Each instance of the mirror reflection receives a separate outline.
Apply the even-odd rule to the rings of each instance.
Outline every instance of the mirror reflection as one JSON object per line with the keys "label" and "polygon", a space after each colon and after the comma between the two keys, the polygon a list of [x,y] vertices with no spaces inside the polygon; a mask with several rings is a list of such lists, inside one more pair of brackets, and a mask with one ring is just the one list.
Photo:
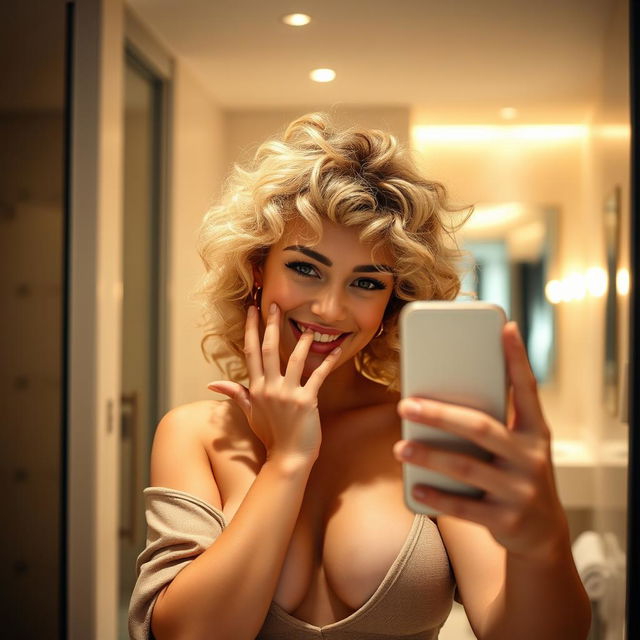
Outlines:
{"label": "mirror reflection", "polygon": [[460,231],[459,236],[463,249],[469,252],[468,272],[463,280],[463,290],[472,292],[480,299],[500,305],[509,317],[518,323],[527,348],[532,369],[539,383],[546,383],[553,375],[555,334],[555,313],[545,291],[557,262],[556,249],[556,233],[558,213],[554,208],[521,203],[481,204],[475,206],[473,214]]}
{"label": "mirror reflection", "polygon": [[[500,304],[521,328],[554,439],[554,460],[560,498],[567,515],[579,573],[596,564],[600,580],[605,570],[601,562],[617,562],[614,581],[625,579],[619,552],[625,545],[624,520],[627,506],[615,498],[615,516],[594,501],[596,478],[607,477],[607,487],[624,487],[622,416],[608,413],[602,396],[604,297],[611,277],[602,285],[606,262],[599,207],[609,183],[624,181],[628,165],[628,96],[625,90],[627,9],[625,2],[544,3],[544,10],[534,12],[512,3],[492,3],[479,14],[471,4],[456,7],[455,21],[446,6],[437,9],[414,2],[401,13],[375,2],[364,25],[355,5],[337,7],[332,3],[308,10],[312,20],[301,27],[283,26],[270,8],[253,6],[185,12],[178,18],[169,4],[160,9],[140,0],[132,3],[140,28],[160,35],[175,57],[175,151],[174,206],[179,207],[181,228],[197,229],[206,202],[218,201],[219,187],[235,163],[248,162],[261,142],[271,138],[304,113],[330,111],[338,126],[357,126],[387,130],[415,152],[420,173],[445,184],[454,202],[474,205],[476,212],[459,236],[471,258],[463,289]],[[166,408],[212,397],[202,390],[202,382],[223,375],[202,361],[195,347],[202,332],[176,329],[172,348],[178,356]],[[590,592],[597,628],[616,633],[622,621],[614,606],[600,610],[596,590]],[[441,638],[471,637],[464,609],[456,603]],[[194,263],[185,262],[174,271],[175,284],[188,291],[201,273]],[[193,237],[181,235],[172,242],[176,255],[192,261]],[[195,311],[174,313],[176,326],[199,321]],[[595,450],[610,442],[611,460],[596,462]],[[617,324],[618,352],[626,349],[625,327]],[[317,74],[327,81],[314,84],[308,73],[320,67],[334,70]],[[371,48],[374,33],[384,35],[385,46]],[[628,225],[628,193],[621,207]],[[215,148],[195,141],[195,137],[215,142]]]}

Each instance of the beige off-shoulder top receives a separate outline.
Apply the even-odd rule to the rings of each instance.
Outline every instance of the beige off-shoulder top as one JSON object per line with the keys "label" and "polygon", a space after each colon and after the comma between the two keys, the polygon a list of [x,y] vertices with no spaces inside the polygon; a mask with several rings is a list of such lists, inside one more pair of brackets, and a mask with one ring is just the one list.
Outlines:
{"label": "beige off-shoulder top", "polygon": [[[273,601],[256,640],[304,640],[309,639],[344,640],[388,640],[392,639],[415,640],[435,640],[452,607],[455,584],[447,554],[436,524],[425,515],[416,515],[403,547],[376,591],[360,608],[342,620],[320,627],[293,617]],[[195,557],[212,545],[227,524],[223,512],[193,495],[167,488],[151,487],[144,490],[147,526],[147,546],[137,559],[138,578],[131,598],[129,614],[129,632],[132,640],[153,640],[150,624],[153,607],[160,591]]]}

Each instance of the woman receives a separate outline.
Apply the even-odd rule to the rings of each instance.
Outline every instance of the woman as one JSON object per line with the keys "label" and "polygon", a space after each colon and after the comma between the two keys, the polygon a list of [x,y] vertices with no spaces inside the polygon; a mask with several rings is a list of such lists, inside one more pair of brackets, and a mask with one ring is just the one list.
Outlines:
{"label": "woman", "polygon": [[[230,399],[195,403],[172,410],[159,424],[152,449],[151,488],[146,490],[148,546],[138,559],[139,576],[129,612],[131,637],[165,639],[436,638],[451,608],[454,595],[462,602],[477,638],[585,638],[589,627],[589,604],[572,560],[567,522],[554,485],[549,438],[523,345],[514,323],[505,326],[503,340],[512,387],[512,415],[507,427],[474,410],[418,399],[399,400],[398,313],[408,299],[454,299],[459,290],[453,245],[444,216],[453,210],[442,185],[422,179],[391,136],[379,131],[334,129],[323,115],[311,114],[292,123],[282,138],[262,145],[250,170],[236,168],[222,205],[211,210],[203,221],[200,250],[207,269],[202,288],[212,357],[226,364],[229,379],[209,386]],[[409,512],[403,501],[401,461],[428,467],[486,490],[480,502],[427,490],[418,499],[442,512],[435,519]],[[401,416],[471,439],[496,455],[491,464],[401,441]]]}

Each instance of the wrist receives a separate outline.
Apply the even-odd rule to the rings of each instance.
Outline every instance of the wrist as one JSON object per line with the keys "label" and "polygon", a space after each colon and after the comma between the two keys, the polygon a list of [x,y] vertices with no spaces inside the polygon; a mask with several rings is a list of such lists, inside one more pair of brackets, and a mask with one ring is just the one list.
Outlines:
{"label": "wrist", "polygon": [[267,453],[266,459],[264,464],[286,475],[295,475],[301,472],[308,473],[316,462],[318,456],[316,455],[281,453]]}
{"label": "wrist", "polygon": [[538,544],[532,544],[526,551],[512,552],[506,552],[510,563],[514,565],[536,567],[541,568],[557,566],[572,557],[571,542],[568,527],[561,526],[558,530],[554,532]]}

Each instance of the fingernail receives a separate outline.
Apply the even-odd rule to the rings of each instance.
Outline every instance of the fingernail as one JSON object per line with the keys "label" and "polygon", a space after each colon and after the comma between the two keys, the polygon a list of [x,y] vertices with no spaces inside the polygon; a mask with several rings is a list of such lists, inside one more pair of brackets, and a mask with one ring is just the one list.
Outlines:
{"label": "fingernail", "polygon": [[211,382],[206,386],[210,389],[214,389],[217,385],[217,383],[215,382]]}
{"label": "fingernail", "polygon": [[271,303],[269,310],[270,314],[275,314],[277,310],[277,306],[276,303]]}
{"label": "fingernail", "polygon": [[335,347],[331,352],[330,355],[335,355],[339,354],[342,350],[341,346],[337,346],[339,347]]}
{"label": "fingernail", "polygon": [[413,496],[419,499],[423,499],[427,497],[427,491],[424,489],[420,487],[417,486],[413,488]]}
{"label": "fingernail", "polygon": [[410,418],[416,418],[420,416],[421,412],[421,406],[416,402],[412,400],[408,400],[404,399],[406,400],[402,400],[400,407],[404,415]]}
{"label": "fingernail", "polygon": [[516,335],[521,344],[523,344],[523,340],[518,323],[515,321],[513,321],[514,326]]}
{"label": "fingernail", "polygon": [[410,458],[413,454],[415,449],[413,445],[409,443],[403,442],[399,442],[394,445],[393,450],[395,455],[400,458],[406,459]]}

